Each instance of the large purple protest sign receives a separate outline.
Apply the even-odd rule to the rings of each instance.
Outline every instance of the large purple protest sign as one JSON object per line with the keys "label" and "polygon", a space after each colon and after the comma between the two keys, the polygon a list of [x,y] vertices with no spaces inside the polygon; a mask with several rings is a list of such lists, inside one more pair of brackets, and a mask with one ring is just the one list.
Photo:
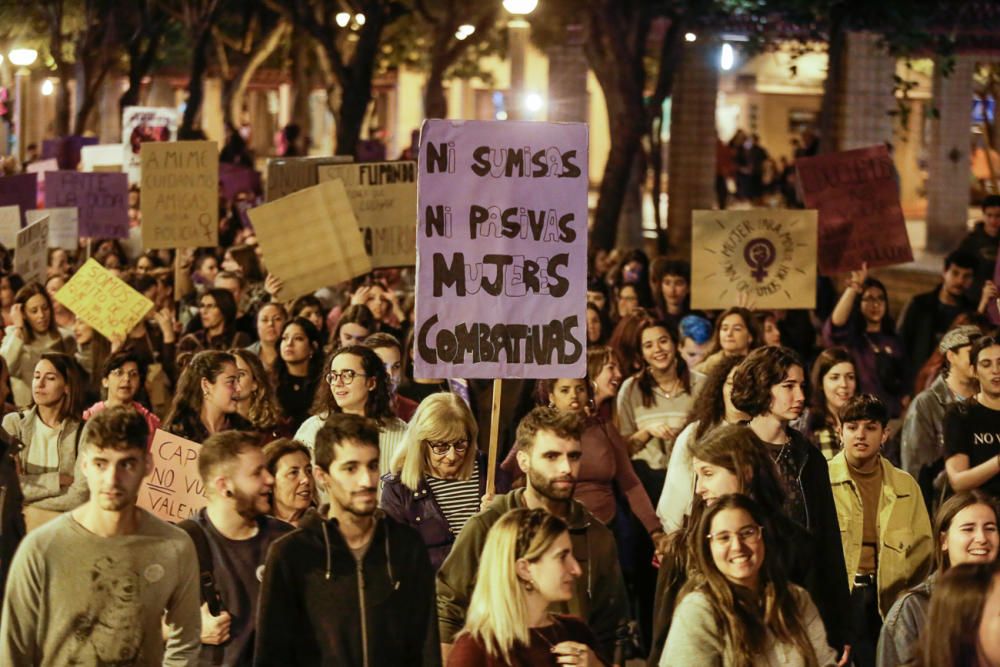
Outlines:
{"label": "large purple protest sign", "polygon": [[19,205],[21,213],[21,225],[25,225],[24,211],[37,207],[37,176],[31,173],[0,176],[0,206]]}
{"label": "large purple protest sign", "polygon": [[417,378],[525,378],[584,377],[586,368],[586,279],[588,163],[588,132],[586,124],[561,123],[426,120],[421,133],[418,184],[415,374]]}
{"label": "large purple protest sign", "polygon": [[239,194],[244,193],[258,194],[262,192],[261,179],[261,173],[247,167],[219,162],[219,185],[220,191],[227,201],[234,201]]}
{"label": "large purple protest sign", "polygon": [[59,171],[45,173],[46,207],[77,207],[78,213],[79,235],[88,238],[128,238],[129,227],[128,216],[128,190],[127,175],[120,173],[85,173]]}
{"label": "large purple protest sign", "polygon": [[98,145],[99,137],[87,137],[79,135],[73,135],[65,137],[43,140],[42,159],[57,159],[59,168],[63,170],[76,170],[81,158],[81,151],[84,146]]}

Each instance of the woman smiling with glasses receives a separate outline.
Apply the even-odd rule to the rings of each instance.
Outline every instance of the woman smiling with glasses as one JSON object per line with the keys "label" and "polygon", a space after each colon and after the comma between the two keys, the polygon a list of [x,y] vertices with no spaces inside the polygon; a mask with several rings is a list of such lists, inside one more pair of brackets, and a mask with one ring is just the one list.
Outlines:
{"label": "woman smiling with glasses", "polygon": [[389,465],[402,443],[406,430],[406,424],[396,417],[392,409],[388,375],[382,361],[374,351],[360,345],[353,345],[334,350],[325,366],[324,382],[317,386],[311,416],[302,423],[294,438],[313,450],[316,436],[326,419],[333,413],[354,414],[375,420],[379,428],[380,436],[379,470],[381,475],[389,471]]}
{"label": "woman smiling with glasses", "polygon": [[432,565],[437,571],[448,554],[456,537],[469,518],[479,510],[485,491],[487,458],[475,449],[478,429],[469,407],[455,394],[442,392],[430,395],[420,404],[409,425],[400,453],[391,464],[391,473],[383,476],[381,506],[389,516],[416,529],[427,546]]}
{"label": "woman smiling with glasses", "polygon": [[797,667],[827,667],[837,664],[835,653],[826,642],[826,633],[816,607],[805,590],[789,582],[772,536],[766,525],[765,512],[751,498],[741,495],[725,495],[709,507],[702,516],[698,526],[698,539],[694,556],[700,576],[690,581],[676,610],[659,665],[712,665],[740,667],[755,665],[781,665]]}

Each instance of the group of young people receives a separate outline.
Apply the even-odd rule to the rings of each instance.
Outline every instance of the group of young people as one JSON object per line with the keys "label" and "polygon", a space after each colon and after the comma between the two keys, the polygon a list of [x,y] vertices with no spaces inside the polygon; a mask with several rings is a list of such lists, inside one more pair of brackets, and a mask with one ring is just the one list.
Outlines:
{"label": "group of young people", "polygon": [[[6,578],[0,632],[0,665],[622,665],[636,657],[653,665],[938,666],[1000,667],[1000,575],[997,521],[1000,490],[1000,342],[987,318],[998,294],[967,247],[946,257],[939,287],[914,299],[894,326],[885,287],[861,266],[837,293],[823,281],[816,311],[761,312],[747,300],[718,314],[690,309],[690,270],[685,260],[595,253],[587,293],[587,377],[504,382],[498,467],[489,471],[490,381],[414,378],[412,371],[412,274],[389,269],[288,302],[263,265],[250,230],[239,228],[223,248],[133,256],[113,241],[94,243],[94,257],[157,305],[128,335],[109,341],[52,299],[82,259],[52,250],[47,284],[26,284],[8,268],[0,279],[0,309],[6,325],[0,347],[4,454],[0,459],[0,573]],[[173,527],[138,506],[157,429],[199,444],[198,480],[206,505]],[[1000,201],[987,200],[985,223],[1000,231]]]}

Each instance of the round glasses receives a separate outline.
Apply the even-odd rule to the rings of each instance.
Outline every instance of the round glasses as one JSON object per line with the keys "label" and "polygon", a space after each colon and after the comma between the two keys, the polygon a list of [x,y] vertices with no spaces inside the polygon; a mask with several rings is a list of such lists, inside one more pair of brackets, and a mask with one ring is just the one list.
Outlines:
{"label": "round glasses", "polygon": [[736,538],[744,545],[753,545],[760,541],[762,534],[762,528],[758,525],[748,525],[735,532],[725,531],[706,535],[709,541],[723,547],[728,547]]}
{"label": "round glasses", "polygon": [[356,377],[367,377],[367,375],[363,373],[358,373],[352,370],[345,370],[340,372],[334,371],[329,371],[326,376],[326,379],[329,384],[336,384],[338,380],[342,382],[345,387],[351,385]]}
{"label": "round glasses", "polygon": [[456,454],[462,454],[469,448],[469,441],[465,439],[451,441],[424,441],[434,454],[439,455],[446,455],[452,447]]}

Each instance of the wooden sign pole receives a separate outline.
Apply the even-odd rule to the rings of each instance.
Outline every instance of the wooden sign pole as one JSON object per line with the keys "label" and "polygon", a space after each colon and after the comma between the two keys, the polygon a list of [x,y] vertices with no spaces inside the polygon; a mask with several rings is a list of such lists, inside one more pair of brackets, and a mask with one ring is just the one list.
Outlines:
{"label": "wooden sign pole", "polygon": [[495,491],[495,481],[498,450],[498,442],[501,399],[502,379],[496,377],[493,381],[493,391],[490,424],[490,435],[488,457],[488,463],[486,487],[485,491],[487,496],[492,496]]}

